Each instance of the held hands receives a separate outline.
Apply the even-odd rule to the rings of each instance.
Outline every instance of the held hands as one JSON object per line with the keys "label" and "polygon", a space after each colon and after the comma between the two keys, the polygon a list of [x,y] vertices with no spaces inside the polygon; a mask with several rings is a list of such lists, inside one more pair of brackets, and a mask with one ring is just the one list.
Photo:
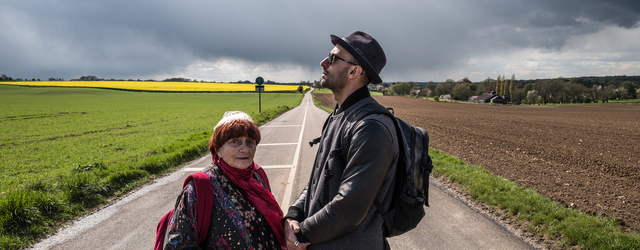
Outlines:
{"label": "held hands", "polygon": [[284,231],[286,239],[287,248],[289,249],[298,250],[305,250],[310,243],[300,243],[294,233],[298,233],[300,231],[299,222],[294,220],[288,219],[287,218],[284,227]]}

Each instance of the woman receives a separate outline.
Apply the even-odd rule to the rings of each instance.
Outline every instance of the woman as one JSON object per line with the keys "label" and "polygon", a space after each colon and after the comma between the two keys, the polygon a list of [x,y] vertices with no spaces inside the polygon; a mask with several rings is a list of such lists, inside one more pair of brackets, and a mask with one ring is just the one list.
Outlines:
{"label": "woman", "polygon": [[250,116],[242,111],[227,112],[214,129],[213,135],[209,141],[209,149],[212,155],[213,161],[212,165],[205,170],[211,180],[213,187],[213,210],[208,235],[202,243],[198,244],[196,229],[197,210],[195,188],[193,181],[185,186],[176,203],[173,217],[169,226],[164,249],[281,249],[286,245],[282,224],[283,213],[270,191],[269,183],[263,170],[257,164],[253,163],[256,147],[260,140],[260,133],[257,126]]}

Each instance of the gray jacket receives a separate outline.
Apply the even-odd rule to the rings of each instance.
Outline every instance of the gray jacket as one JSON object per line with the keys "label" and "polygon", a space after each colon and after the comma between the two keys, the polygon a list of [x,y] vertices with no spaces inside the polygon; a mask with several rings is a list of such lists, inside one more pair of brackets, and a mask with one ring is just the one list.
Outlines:
{"label": "gray jacket", "polygon": [[395,167],[398,157],[398,143],[396,131],[393,121],[387,116],[380,114],[370,115],[359,121],[352,121],[357,113],[372,110],[378,103],[367,93],[365,97],[343,111],[338,109],[330,115],[324,128],[309,183],[289,209],[287,217],[300,221],[301,232],[297,236],[301,242],[312,242],[308,249],[384,249],[387,244],[382,231],[383,219],[373,204],[374,199],[380,201],[385,210],[389,208],[393,192]]}

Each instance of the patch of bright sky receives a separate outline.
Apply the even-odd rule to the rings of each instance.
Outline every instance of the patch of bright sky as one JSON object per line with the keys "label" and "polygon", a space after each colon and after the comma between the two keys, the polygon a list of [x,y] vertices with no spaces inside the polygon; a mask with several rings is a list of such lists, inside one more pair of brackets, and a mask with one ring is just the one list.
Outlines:
{"label": "patch of bright sky", "polygon": [[286,63],[282,64],[270,63],[261,63],[249,62],[244,60],[229,58],[221,58],[210,61],[199,61],[186,67],[171,75],[163,75],[164,78],[189,76],[189,78],[194,79],[207,81],[226,82],[249,81],[254,82],[259,75],[266,81],[270,80],[283,83],[298,82],[306,80],[311,81],[320,79],[321,71],[320,65],[317,69],[309,69],[300,65]]}
{"label": "patch of bright sky", "polygon": [[631,29],[609,26],[596,33],[571,37],[563,48],[559,50],[552,50],[528,48],[517,49],[503,54],[494,54],[480,58],[476,57],[465,60],[461,68],[442,72],[436,75],[438,78],[456,76],[453,80],[458,80],[468,76],[472,81],[481,81],[488,77],[495,78],[499,75],[505,75],[508,79],[514,73],[517,79],[534,79],[582,76],[591,76],[593,72],[599,72],[599,76],[628,75],[637,75],[640,69],[640,28]]}

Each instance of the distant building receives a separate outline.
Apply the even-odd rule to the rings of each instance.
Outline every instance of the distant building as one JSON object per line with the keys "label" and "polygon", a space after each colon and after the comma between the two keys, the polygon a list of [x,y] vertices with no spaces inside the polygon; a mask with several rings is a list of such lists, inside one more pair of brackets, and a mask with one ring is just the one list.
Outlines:
{"label": "distant building", "polygon": [[478,96],[472,96],[466,101],[471,102],[477,102],[477,100]]}
{"label": "distant building", "polygon": [[452,100],[452,98],[450,94],[445,94],[447,95],[440,95],[439,98],[441,100]]}
{"label": "distant building", "polygon": [[384,85],[380,84],[369,84],[368,88],[373,91],[382,92],[384,89]]}
{"label": "distant building", "polygon": [[502,104],[506,103],[504,98],[501,97],[495,94],[495,92],[490,92],[492,93],[484,93],[477,97],[477,99],[476,99],[478,103],[495,103]]}
{"label": "distant building", "polygon": [[493,93],[484,93],[480,95],[475,100],[479,103],[489,103],[491,98],[494,98],[492,97],[497,96]]}
{"label": "distant building", "polygon": [[505,104],[506,103],[504,99],[496,95],[490,99],[490,103],[503,104]]}

